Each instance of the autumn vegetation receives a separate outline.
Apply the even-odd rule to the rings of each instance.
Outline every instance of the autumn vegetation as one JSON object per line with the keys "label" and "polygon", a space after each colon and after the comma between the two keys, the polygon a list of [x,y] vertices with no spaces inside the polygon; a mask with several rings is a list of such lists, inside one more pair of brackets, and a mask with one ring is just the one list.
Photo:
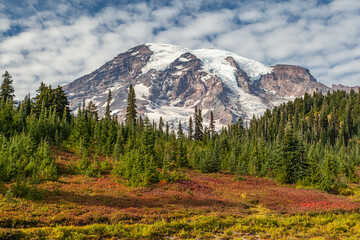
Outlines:
{"label": "autumn vegetation", "polygon": [[130,84],[125,122],[121,123],[111,113],[111,92],[109,91],[105,116],[99,116],[95,104],[84,101],[74,114],[70,112],[67,97],[60,86],[53,88],[42,83],[34,98],[27,96],[21,101],[16,101],[11,75],[5,71],[0,93],[0,239],[22,238],[27,239],[76,239],[135,238],[146,239],[212,237],[216,236],[223,239],[241,238],[252,239],[306,238],[315,237],[329,239],[359,237],[360,199],[358,168],[360,164],[360,93],[339,91],[326,93],[316,92],[266,111],[264,115],[245,123],[240,119],[216,132],[212,111],[208,127],[203,124],[202,109],[198,105],[188,122],[178,122],[175,129],[161,119],[157,121],[137,114],[134,88]]}

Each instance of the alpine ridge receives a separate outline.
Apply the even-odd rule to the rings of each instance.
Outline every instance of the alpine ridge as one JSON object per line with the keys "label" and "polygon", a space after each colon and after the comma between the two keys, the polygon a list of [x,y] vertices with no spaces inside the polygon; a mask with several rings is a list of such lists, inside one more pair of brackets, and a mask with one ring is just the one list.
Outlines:
{"label": "alpine ridge", "polygon": [[242,57],[230,52],[214,49],[200,49],[192,50],[173,45],[148,43],[133,48],[119,55],[96,70],[63,87],[69,97],[71,110],[76,111],[78,107],[83,101],[87,104],[91,101],[97,106],[100,115],[104,115],[108,91],[112,91],[111,109],[113,114],[117,116],[120,122],[124,120],[126,108],[127,93],[130,83],[134,86],[137,102],[138,112],[156,121],[162,116],[164,120],[175,124],[180,120],[184,123],[192,116],[195,106],[202,109],[205,125],[209,122],[211,109],[213,113],[217,128],[242,119],[246,122],[254,116],[259,116],[267,110],[282,103],[315,91],[325,92],[331,89],[315,80],[307,69],[298,66],[284,65],[266,66],[259,62]]}

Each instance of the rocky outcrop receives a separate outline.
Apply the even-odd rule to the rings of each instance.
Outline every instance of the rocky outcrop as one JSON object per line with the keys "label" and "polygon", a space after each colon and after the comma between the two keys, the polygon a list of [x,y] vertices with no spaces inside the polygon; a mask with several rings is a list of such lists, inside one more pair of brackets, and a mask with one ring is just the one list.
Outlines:
{"label": "rocky outcrop", "polygon": [[315,78],[310,74],[309,70],[298,66],[288,65],[276,65],[272,67],[273,71],[271,74],[267,74],[262,76],[259,82],[260,86],[265,89],[279,96],[284,97],[300,97],[307,93],[311,93],[315,91],[326,91],[330,89],[323,84],[317,82]]}
{"label": "rocky outcrop", "polygon": [[88,103],[91,99],[97,106],[101,116],[105,111],[102,104],[106,102],[108,90],[112,90],[112,96],[116,103],[116,109],[123,110],[127,103],[122,101],[127,95],[127,88],[130,83],[135,84],[137,76],[139,76],[143,68],[147,63],[152,53],[144,44],[131,49],[124,53],[120,54],[112,60],[106,63],[98,69],[64,86],[64,90],[69,95],[70,107],[73,111],[76,110],[77,106],[81,104],[84,98]]}
{"label": "rocky outcrop", "polygon": [[[277,65],[269,67],[255,61],[244,58],[232,53],[219,50],[209,49],[190,50],[175,46],[159,44],[145,44],[133,48],[124,53],[120,54],[93,72],[78,79],[64,87],[65,92],[69,95],[70,107],[75,112],[85,98],[86,104],[91,101],[97,106],[100,115],[104,114],[108,92],[112,92],[111,110],[114,115],[118,116],[119,121],[124,120],[127,102],[127,92],[130,84],[134,85],[139,113],[147,115],[156,121],[162,116],[165,121],[169,121],[175,125],[178,121],[187,122],[189,117],[193,115],[193,110],[196,105],[203,110],[204,122],[208,122],[210,110],[214,112],[216,124],[219,129],[233,121],[237,121],[240,117],[246,121],[255,116],[261,115],[266,109],[301,96],[306,92],[310,93],[317,90],[325,92],[330,89],[316,80],[307,69],[301,67],[289,65]],[[333,86],[334,89],[347,90],[344,85]]]}
{"label": "rocky outcrop", "polygon": [[341,84],[335,85],[337,84],[333,84],[331,88],[334,91],[342,91],[351,92],[349,91],[354,90],[356,92],[360,91],[360,86],[349,87]]}
{"label": "rocky outcrop", "polygon": [[246,73],[242,70],[236,62],[233,57],[227,57],[226,59],[230,64],[232,66],[236,69],[235,74],[238,85],[240,87],[247,93],[252,93],[251,91],[251,87],[249,86],[250,82],[250,80]]}

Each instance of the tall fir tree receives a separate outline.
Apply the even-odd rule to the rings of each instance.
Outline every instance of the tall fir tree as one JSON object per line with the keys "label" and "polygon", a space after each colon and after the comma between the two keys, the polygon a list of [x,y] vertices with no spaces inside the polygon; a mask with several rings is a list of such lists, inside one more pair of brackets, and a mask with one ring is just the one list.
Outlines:
{"label": "tall fir tree", "polygon": [[9,71],[4,71],[6,72],[2,75],[3,79],[1,86],[0,93],[0,101],[4,101],[5,102],[9,100],[12,101],[15,95],[14,94],[14,89],[12,85],[13,83],[12,76],[7,72]]}
{"label": "tall fir tree", "polygon": [[184,137],[184,133],[182,129],[182,126],[181,121],[179,121],[177,135],[178,139],[180,139]]}
{"label": "tall fir tree", "polygon": [[211,137],[214,137],[215,133],[215,122],[213,114],[213,112],[211,109],[210,114],[210,126],[209,124],[210,129]]}
{"label": "tall fir tree", "polygon": [[189,118],[188,134],[188,139],[191,140],[193,139],[193,121],[191,115]]}
{"label": "tall fir tree", "polygon": [[111,112],[110,108],[112,97],[112,95],[111,90],[109,90],[106,104],[105,117],[106,119],[110,119],[111,117]]}
{"label": "tall fir tree", "polygon": [[126,121],[125,121],[127,126],[135,125],[136,123],[137,112],[136,111],[136,98],[135,91],[132,85],[133,84],[130,84],[129,89],[127,104],[126,115]]}
{"label": "tall fir tree", "polygon": [[202,120],[203,122],[202,116],[201,109],[196,107],[195,105],[194,120],[195,122],[194,137],[195,140],[201,140],[203,135],[203,129]]}

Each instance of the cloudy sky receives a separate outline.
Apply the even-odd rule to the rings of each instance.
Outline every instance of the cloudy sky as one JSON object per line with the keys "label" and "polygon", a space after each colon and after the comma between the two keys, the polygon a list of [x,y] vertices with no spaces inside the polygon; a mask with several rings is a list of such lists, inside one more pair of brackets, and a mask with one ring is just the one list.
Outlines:
{"label": "cloudy sky", "polygon": [[7,70],[13,76],[16,97],[20,99],[30,92],[33,97],[41,81],[54,86],[66,84],[85,74],[89,73],[117,55],[133,47],[147,42],[166,43],[178,45],[189,48],[217,48],[231,51],[239,55],[256,60],[268,65],[280,63],[299,65],[308,68],[316,79],[329,86],[333,84],[360,85],[360,0],[336,0],[332,1],[300,0],[281,1],[277,0],[222,1],[218,0],[155,0],[151,1],[127,0],[110,1],[109,0],[0,0],[0,72]]}

